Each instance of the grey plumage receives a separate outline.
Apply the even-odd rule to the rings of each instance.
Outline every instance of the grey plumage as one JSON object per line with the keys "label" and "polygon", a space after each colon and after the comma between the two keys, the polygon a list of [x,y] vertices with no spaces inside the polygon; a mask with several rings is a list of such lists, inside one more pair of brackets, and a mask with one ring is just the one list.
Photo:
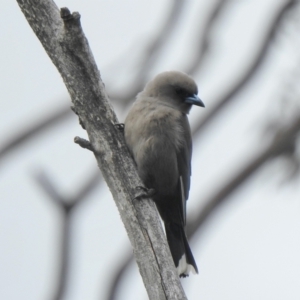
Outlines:
{"label": "grey plumage", "polygon": [[190,270],[197,272],[197,267],[187,242],[184,230],[186,222],[186,202],[188,198],[190,186],[192,146],[191,133],[187,116],[193,104],[204,106],[202,102],[197,95],[198,91],[197,86],[192,78],[183,73],[175,71],[160,73],[147,84],[145,88],[138,96],[125,121],[125,140],[138,168],[138,172],[146,187],[154,189],[155,193],[153,197],[159,212],[164,222],[168,241],[175,265],[180,276],[187,276]]}

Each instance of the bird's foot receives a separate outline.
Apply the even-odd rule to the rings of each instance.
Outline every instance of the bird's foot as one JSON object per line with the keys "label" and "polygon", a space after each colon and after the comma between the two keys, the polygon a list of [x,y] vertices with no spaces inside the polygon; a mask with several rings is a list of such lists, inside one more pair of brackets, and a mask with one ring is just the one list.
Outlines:
{"label": "bird's foot", "polygon": [[144,198],[148,198],[152,197],[155,193],[155,190],[151,188],[150,189],[142,186],[137,186],[136,189],[136,191],[134,199],[141,200]]}
{"label": "bird's foot", "polygon": [[123,123],[116,123],[113,125],[117,128],[116,129],[123,132],[125,127],[125,124]]}

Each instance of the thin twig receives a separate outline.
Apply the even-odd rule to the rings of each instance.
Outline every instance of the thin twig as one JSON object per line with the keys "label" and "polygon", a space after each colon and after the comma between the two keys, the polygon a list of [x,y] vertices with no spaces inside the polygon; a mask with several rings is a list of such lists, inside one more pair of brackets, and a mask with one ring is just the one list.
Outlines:
{"label": "thin twig", "polygon": [[117,295],[119,290],[120,284],[119,284],[122,280],[123,277],[124,279],[125,274],[129,267],[134,261],[134,257],[132,253],[133,252],[128,252],[125,256],[120,264],[118,264],[117,268],[111,277],[109,281],[109,285],[106,299],[109,300],[117,300]]}
{"label": "thin twig", "polygon": [[200,69],[206,55],[209,51],[211,47],[212,33],[213,29],[219,18],[219,17],[230,0],[220,0],[215,3],[213,8],[207,18],[205,23],[203,27],[204,27],[195,39],[197,40],[196,45],[196,49],[195,54],[191,62],[187,68],[185,68],[185,73],[192,75],[196,73]]}
{"label": "thin twig", "polygon": [[[69,107],[64,107],[57,111],[52,113],[33,125],[19,133],[8,142],[4,146],[0,148],[0,160],[4,159],[4,157],[16,148],[27,142],[32,138],[60,122],[65,121],[68,117],[72,116],[72,112]],[[26,126],[20,126],[20,128],[24,128]]]}
{"label": "thin twig", "polygon": [[62,220],[61,227],[59,231],[60,236],[58,249],[59,257],[59,264],[58,262],[59,269],[55,287],[52,299],[55,300],[60,300],[64,299],[65,294],[67,287],[70,271],[70,263],[71,239],[73,227],[72,226],[72,213],[77,206],[85,200],[86,200],[88,195],[93,191],[99,182],[99,172],[97,169],[97,173],[92,174],[92,175],[74,197],[70,197],[70,198],[62,196],[58,189],[48,175],[42,171],[34,175],[35,180],[47,195],[49,200],[51,200],[54,204],[58,206],[62,213]]}
{"label": "thin twig", "polygon": [[273,143],[265,150],[251,161],[233,178],[226,184],[214,195],[206,201],[206,205],[201,209],[199,213],[194,219],[194,221],[190,222],[187,227],[187,233],[190,238],[197,230],[201,228],[202,224],[213,214],[219,206],[224,204],[225,202],[229,200],[229,196],[251,176],[268,161],[285,153],[289,153],[291,149],[295,149],[295,145],[297,136],[300,130],[300,117],[288,128],[283,130],[281,134],[276,136]]}
{"label": "thin twig", "polygon": [[94,151],[92,146],[91,144],[88,140],[81,138],[77,136],[74,139],[74,143],[75,143],[79,145],[83,148],[87,149],[93,152]]}
{"label": "thin twig", "polygon": [[157,61],[157,56],[159,52],[163,47],[168,40],[168,38],[172,32],[176,28],[175,24],[179,21],[181,15],[184,10],[185,0],[173,0],[173,3],[169,11],[169,13],[164,24],[162,28],[158,31],[159,33],[152,41],[148,46],[143,54],[143,59],[139,66],[137,73],[133,78],[130,91],[127,93],[118,94],[114,95],[110,95],[113,100],[122,103],[122,105],[126,105],[130,103],[134,98],[143,88],[147,80],[149,74],[153,67]]}
{"label": "thin twig", "polygon": [[220,98],[216,101],[217,105],[212,108],[200,121],[193,129],[193,133],[199,135],[202,131],[206,125],[214,119],[222,110],[228,103],[234,100],[238,93],[242,91],[242,90],[250,80],[257,72],[265,59],[272,42],[274,36],[278,29],[281,25],[282,21],[288,12],[297,4],[298,0],[289,0],[280,8],[271,21],[261,44],[255,55],[252,59],[252,61],[244,72],[244,74],[239,76],[238,80],[232,87],[228,92],[220,96]]}
{"label": "thin twig", "polygon": [[39,172],[41,173],[34,175],[35,179],[39,185],[47,195],[49,199],[59,207],[62,213],[61,226],[59,232],[60,236],[58,248],[59,257],[59,261],[57,265],[59,266],[58,276],[56,276],[56,285],[52,298],[54,300],[62,300],[64,297],[66,291],[69,274],[70,256],[70,238],[72,229],[71,222],[71,212],[74,206],[64,197],[60,194],[50,178],[43,172]]}

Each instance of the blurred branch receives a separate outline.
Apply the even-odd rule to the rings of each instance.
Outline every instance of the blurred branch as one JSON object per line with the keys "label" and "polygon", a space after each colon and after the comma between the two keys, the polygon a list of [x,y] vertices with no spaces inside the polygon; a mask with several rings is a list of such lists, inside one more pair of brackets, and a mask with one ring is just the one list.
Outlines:
{"label": "blurred branch", "polygon": [[[237,82],[230,90],[217,101],[218,105],[213,108],[200,122],[193,131],[194,139],[196,134],[200,133],[203,128],[230,102],[242,89],[256,73],[262,62],[265,58],[274,36],[287,12],[298,2],[293,0],[287,2],[280,8],[271,21],[261,45],[253,58],[251,63]],[[187,224],[187,233],[190,238],[207,218],[212,214],[214,210],[222,201],[223,197],[227,197],[232,192],[272,156],[273,146],[270,149],[255,159],[230,182],[219,191],[212,199],[207,202],[207,206],[202,210],[196,220]],[[222,0],[217,2],[210,15],[207,19],[204,32],[200,37],[198,44],[198,51],[191,65],[187,69],[187,74],[192,74],[198,70],[209,48],[213,27],[228,1]],[[120,265],[113,277],[109,290],[107,300],[115,300],[117,292],[127,270],[133,260],[132,255]]]}
{"label": "blurred branch", "polygon": [[54,300],[61,300],[64,298],[67,287],[68,280],[69,276],[70,257],[71,241],[72,232],[71,219],[72,213],[74,209],[78,204],[83,202],[87,197],[95,188],[99,182],[99,172],[95,173],[88,179],[86,184],[77,192],[75,197],[70,197],[68,198],[61,195],[58,190],[55,186],[50,178],[46,173],[42,171],[34,175],[35,180],[47,195],[50,200],[57,206],[58,206],[62,213],[62,222],[60,232],[59,252],[59,256],[60,256],[58,265],[60,266],[58,273],[56,287],[54,291],[54,296],[51,298]]}
{"label": "blurred branch", "polygon": [[[267,149],[252,160],[237,175],[226,184],[214,195],[207,201],[205,206],[200,211],[197,217],[195,217],[193,221],[188,222],[186,229],[187,235],[189,239],[195,234],[216,210],[220,206],[230,199],[229,196],[263,165],[270,160],[284,154],[290,154],[291,150],[295,151],[295,146],[297,135],[300,130],[300,116],[292,125],[278,133],[273,142]],[[109,289],[107,300],[116,300],[116,296],[122,281],[125,277],[126,272],[133,261],[133,256],[127,256],[113,276],[112,282]]]}
{"label": "blurred branch", "polygon": [[200,121],[193,129],[193,133],[198,135],[204,128],[207,124],[213,120],[230,101],[234,100],[234,98],[245,86],[256,73],[261,65],[267,54],[274,36],[280,26],[282,21],[286,15],[298,2],[298,0],[289,0],[280,8],[272,19],[269,25],[264,38],[261,44],[251,62],[246,69],[243,74],[239,76],[238,80],[227,93],[221,95],[219,100],[216,101],[217,105],[212,108]]}
{"label": "blurred branch", "polygon": [[[293,7],[297,2],[297,0],[286,1],[284,6],[280,9],[271,22],[270,27],[257,54],[254,58],[248,69],[236,84],[224,95],[216,102],[219,103],[211,112],[206,115],[194,129],[196,132],[202,129],[210,119],[214,117],[225,104],[233,99],[254,75],[264,58],[267,52],[274,35],[278,28],[285,13]],[[0,160],[2,159],[15,148],[46,129],[72,115],[69,107],[65,107],[60,110],[46,117],[40,122],[20,133],[9,142],[0,148]],[[169,16],[160,33],[148,48],[145,54],[144,62],[139,73],[150,71],[145,68],[153,58],[153,52],[156,53],[163,46],[160,44],[167,40],[165,37],[171,33],[173,26],[178,20],[184,1],[180,0],[174,0]],[[195,72],[201,62],[204,55],[209,48],[211,32],[214,25],[218,17],[224,8],[228,0],[219,0],[216,4],[210,15],[207,19],[205,26],[204,34],[199,38],[197,55],[189,68],[187,68],[187,73],[191,74]],[[144,83],[137,84],[135,89],[133,88],[130,96],[127,95],[123,97],[122,101],[126,101],[126,104],[134,98],[138,92],[142,89]],[[152,53],[151,58],[148,54]],[[146,74],[141,77],[145,78]]]}
{"label": "blurred branch", "polygon": [[300,129],[300,117],[288,127],[283,129],[276,135],[272,144],[264,151],[247,164],[244,169],[240,172],[206,202],[206,205],[200,211],[196,218],[195,216],[194,221],[189,223],[187,229],[187,233],[189,237],[193,236],[193,235],[221,204],[225,203],[225,201],[229,200],[228,196],[233,192],[262,166],[271,159],[272,159],[284,154],[289,154],[293,151],[295,151],[297,134],[299,133]]}
{"label": "blurred branch", "polygon": [[[30,139],[52,126],[58,124],[56,123],[64,121],[67,117],[68,117],[72,115],[69,107],[64,107],[59,110],[47,116],[37,123],[19,133],[14,137],[5,145],[0,148],[0,161],[9,153],[16,148],[20,146],[24,143],[29,141]],[[23,128],[26,126],[21,126],[19,127]]]}
{"label": "blurred branch", "polygon": [[70,198],[70,199],[74,206],[78,203],[83,199],[87,197],[95,188],[104,182],[102,177],[101,174],[97,168],[93,173],[88,179],[81,189],[76,193],[74,197]]}
{"label": "blurred branch", "polygon": [[87,132],[96,160],[109,187],[117,206],[134,251],[136,260],[147,292],[150,299],[186,299],[176,270],[152,198],[141,201],[136,200],[136,187],[143,185],[137,173],[136,167],[129,153],[122,133],[115,128],[115,124],[119,123],[110,103],[89,45],[81,26],[79,13],[75,12],[71,14],[67,8],[62,8],[60,12],[52,0],[16,0],[30,25],[62,77],[71,97],[74,109]]}
{"label": "blurred branch", "polygon": [[169,13],[164,24],[162,28],[158,31],[159,33],[152,41],[148,46],[145,51],[143,55],[143,61],[139,64],[139,68],[132,82],[131,87],[128,93],[117,94],[115,95],[111,95],[111,98],[125,105],[130,104],[135,97],[143,88],[147,80],[148,75],[155,64],[157,60],[158,53],[163,47],[167,41],[169,36],[176,27],[176,23],[177,23],[184,9],[184,5],[186,4],[186,0],[173,0]]}
{"label": "blurred branch", "polygon": [[120,288],[120,284],[125,275],[126,271],[130,268],[129,267],[134,261],[133,253],[132,252],[128,252],[123,259],[121,263],[117,265],[117,268],[111,277],[109,281],[109,285],[106,299],[109,300],[117,300],[117,295]]}
{"label": "blurred branch", "polygon": [[[192,75],[196,73],[200,68],[205,56],[208,52],[210,48],[212,36],[212,32],[214,27],[225,7],[231,0],[220,0],[215,3],[213,8],[209,14],[203,28],[199,34],[196,49],[196,53],[192,61],[185,71],[188,74]],[[195,40],[198,38],[196,36]],[[197,26],[200,27],[202,26]]]}

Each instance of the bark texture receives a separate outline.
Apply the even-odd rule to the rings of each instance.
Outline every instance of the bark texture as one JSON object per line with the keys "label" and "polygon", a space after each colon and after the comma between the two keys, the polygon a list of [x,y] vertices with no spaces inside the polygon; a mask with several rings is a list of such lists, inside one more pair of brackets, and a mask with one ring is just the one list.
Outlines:
{"label": "bark texture", "polygon": [[70,94],[73,104],[73,109],[79,117],[81,123],[87,131],[91,147],[95,155],[98,164],[113,196],[132,245],[138,266],[150,299],[186,299],[171,257],[155,206],[151,199],[136,200],[136,187],[143,185],[137,174],[136,168],[124,142],[123,132],[116,126],[118,120],[111,106],[97,67],[87,41],[83,33],[80,23],[80,16],[77,12],[72,14],[65,7],[60,11],[52,0],[17,0],[18,3],[28,22],[45,49],[52,61],[59,71]]}

